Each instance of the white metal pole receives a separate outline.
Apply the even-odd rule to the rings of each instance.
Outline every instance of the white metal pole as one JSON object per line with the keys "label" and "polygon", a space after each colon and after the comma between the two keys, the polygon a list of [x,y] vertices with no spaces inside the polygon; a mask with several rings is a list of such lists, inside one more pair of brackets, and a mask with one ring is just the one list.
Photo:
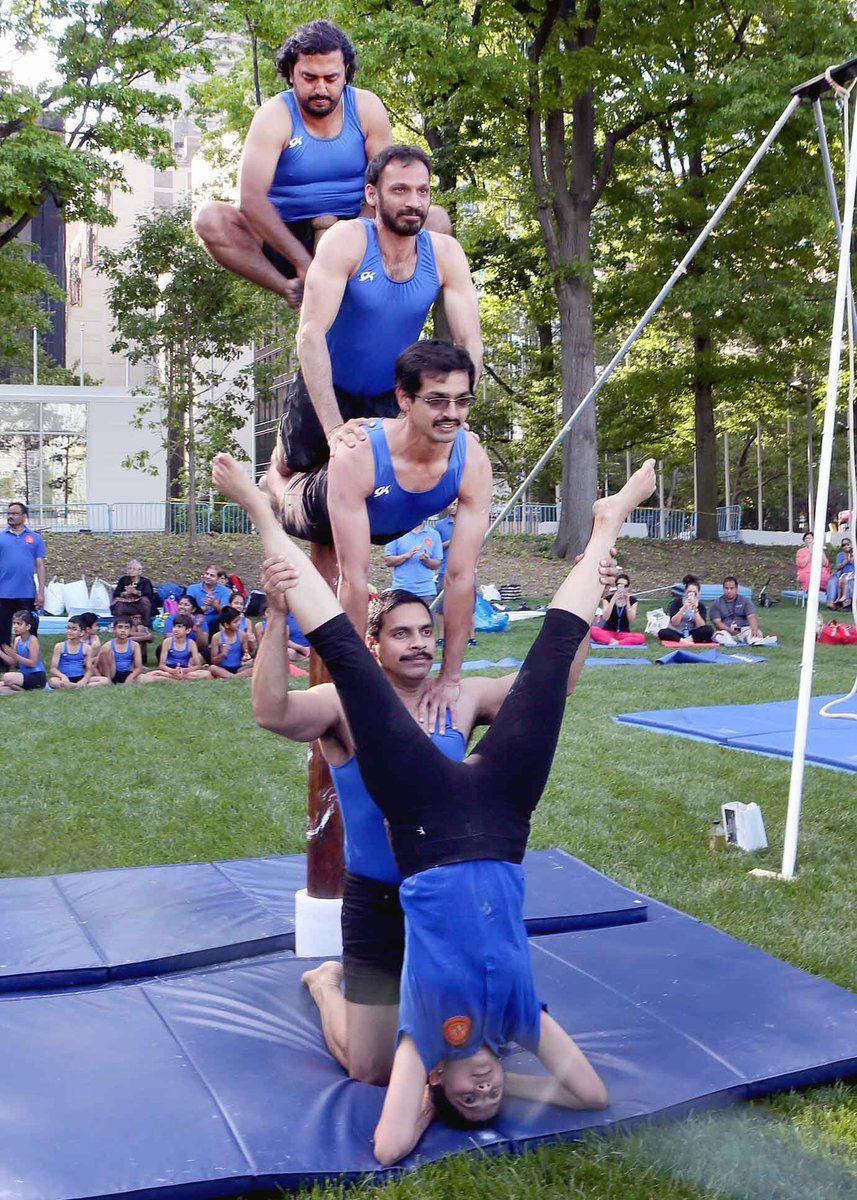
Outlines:
{"label": "white metal pole", "polygon": [[694,528],[696,528],[698,520],[698,480],[697,455],[695,451],[693,458],[693,496]]}
{"label": "white metal pole", "polygon": [[855,122],[846,181],[845,198],[834,310],[815,510],[816,524],[807,597],[796,723],[781,873],[784,879],[792,879],[795,873],[800,822],[807,736],[816,641],[816,630],[819,602],[835,421],[844,328],[845,309],[849,282],[849,260],[854,218],[855,190],[857,186],[857,122]]}
{"label": "white metal pole", "polygon": [[762,470],[762,428],[761,421],[757,420],[756,454],[757,466],[757,528],[760,532],[763,528],[763,493]]}
{"label": "white metal pole", "polygon": [[[598,377],[524,480],[511,495],[501,511],[486,531],[486,540],[505,517],[522,493],[541,472],[586,407],[600,392],[662,305],[677,282],[686,272],[689,264],[722,218],[800,102],[799,96],[793,96],[728,192],[625,341]],[[432,603],[432,609],[439,602],[439,597]]]}
{"label": "white metal pole", "polygon": [[34,386],[38,386],[38,360],[39,354],[38,331],[35,326],[32,332],[33,336],[32,343],[32,381]]}
{"label": "white metal pole", "polygon": [[658,480],[659,510],[659,536],[660,540],[665,540],[665,521],[664,488],[663,461],[659,460],[657,464]]}
{"label": "white metal pole", "polygon": [[792,439],[791,416],[787,415],[786,421],[787,443],[787,480],[788,502],[788,532],[791,533],[794,529],[794,511],[793,478]]}
{"label": "white metal pole", "polygon": [[630,449],[627,449],[625,459],[626,457],[626,482],[630,479],[632,472],[632,457]]}
{"label": "white metal pole", "polygon": [[725,502],[727,509],[731,506],[731,473],[729,433],[727,429],[724,433],[724,480]]}
{"label": "white metal pole", "polygon": [[79,347],[79,386],[84,387],[84,345],[85,323],[81,322],[80,326]]}
{"label": "white metal pole", "polygon": [[131,365],[130,360],[126,355],[125,362],[125,390],[130,392],[131,386]]}

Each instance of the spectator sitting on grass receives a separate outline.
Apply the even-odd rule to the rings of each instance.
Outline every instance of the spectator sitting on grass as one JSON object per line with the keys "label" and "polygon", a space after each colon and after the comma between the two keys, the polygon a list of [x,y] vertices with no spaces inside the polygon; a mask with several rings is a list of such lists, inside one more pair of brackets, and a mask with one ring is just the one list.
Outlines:
{"label": "spectator sitting on grass", "polygon": [[853,550],[849,549],[846,553],[844,561],[836,573],[837,585],[837,592],[833,603],[830,607],[836,609],[846,609],[851,607],[853,595],[855,576],[855,568]]}
{"label": "spectator sitting on grass", "polygon": [[39,641],[32,631],[34,620],[32,613],[26,609],[16,610],[12,617],[12,643],[0,646],[0,657],[7,665],[7,670],[2,679],[0,694],[44,689],[46,682],[46,674]]}
{"label": "spectator sitting on grass", "polygon": [[637,616],[638,605],[637,598],[630,593],[630,576],[621,571],[616,578],[615,588],[605,597],[601,623],[597,626],[593,625],[590,631],[591,640],[596,644],[645,645],[645,634],[633,631],[631,627]]}
{"label": "spectator sitting on grass", "polygon": [[83,642],[91,651],[94,657],[97,655],[101,647],[101,643],[98,631],[99,629],[99,623],[98,616],[93,612],[88,611],[78,614],[83,630]]}
{"label": "spectator sitting on grass", "polygon": [[840,607],[838,603],[840,592],[840,576],[843,568],[850,562],[853,569],[853,544],[849,537],[843,536],[837,557],[834,570],[831,574],[827,586],[827,606],[832,609]]}
{"label": "spectator sitting on grass", "polygon": [[684,580],[684,596],[674,598],[668,609],[669,624],[657,634],[658,638],[666,642],[678,642],[689,639],[696,643],[708,643],[712,641],[714,633],[713,627],[706,623],[707,614],[705,606],[699,599],[701,585],[696,577],[688,575]]}
{"label": "spectator sitting on grass", "polygon": [[129,619],[131,624],[130,635],[131,640],[139,646],[141,653],[141,662],[143,667],[148,666],[148,644],[153,641],[154,635],[151,629],[143,623],[139,613],[134,613]]}
{"label": "spectator sitting on grass", "polygon": [[247,675],[252,673],[252,664],[247,633],[240,629],[241,612],[229,604],[222,608],[220,616],[220,629],[214,636],[211,643],[211,675],[218,679],[225,679],[237,675]]}
{"label": "spectator sitting on grass", "polygon": [[152,581],[142,575],[143,568],[139,560],[131,558],[126,565],[126,574],[119,578],[115,587],[113,599],[110,606],[113,616],[129,616],[138,612],[146,626],[150,625],[152,617],[158,606]]}
{"label": "spectator sitting on grass", "polygon": [[57,643],[53,648],[48,685],[52,690],[79,689],[108,682],[95,672],[95,657],[90,649],[83,641],[84,630],[80,617],[68,617],[65,640]]}
{"label": "spectator sitting on grass", "polygon": [[187,681],[212,678],[202,659],[196,644],[190,637],[192,630],[192,618],[180,613],[175,616],[172,631],[161,643],[158,669],[139,677],[142,682],[171,681]]}
{"label": "spectator sitting on grass", "polygon": [[186,593],[196,601],[205,617],[209,634],[215,632],[218,627],[220,610],[224,605],[229,603],[230,588],[222,583],[218,582],[220,571],[216,565],[210,564],[206,569],[201,580],[189,586]]}
{"label": "spectator sitting on grass", "polygon": [[[814,535],[808,531],[803,536],[803,544],[796,552],[796,564],[798,588],[804,591],[808,591]],[[827,555],[823,553],[820,584],[821,588],[826,589],[829,581],[829,561]]]}
{"label": "spectator sitting on grass", "polygon": [[258,647],[253,624],[245,614],[246,600],[244,594],[234,589],[230,597],[230,606],[236,610],[240,616],[239,628],[247,637],[249,653],[254,656]]}
{"label": "spectator sitting on grass", "polygon": [[113,637],[100,650],[97,663],[99,674],[108,682],[115,684],[133,684],[141,676],[143,664],[141,647],[132,638],[131,617],[119,616],[113,620]]}
{"label": "spectator sitting on grass", "polygon": [[187,595],[180,598],[177,603],[178,611],[175,616],[171,615],[167,617],[164,626],[164,631],[166,635],[172,632],[175,620],[178,615],[189,617],[191,621],[190,639],[196,643],[201,653],[207,650],[209,645],[209,633],[206,619],[199,605],[193,597]]}
{"label": "spectator sitting on grass", "polygon": [[765,640],[759,625],[754,603],[751,598],[740,595],[738,581],[735,576],[726,576],[723,581],[723,594],[713,602],[710,612],[711,621],[716,631],[714,638],[724,644],[730,645],[737,642],[756,643]]}

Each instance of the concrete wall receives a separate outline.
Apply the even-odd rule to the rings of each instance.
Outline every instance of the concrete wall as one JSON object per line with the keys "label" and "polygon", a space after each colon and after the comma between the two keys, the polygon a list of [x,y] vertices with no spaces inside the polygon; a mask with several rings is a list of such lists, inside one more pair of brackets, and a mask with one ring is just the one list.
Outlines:
{"label": "concrete wall", "polygon": [[[128,394],[123,389],[86,389],[90,392],[87,421],[87,503],[115,503],[121,501],[156,502],[165,500],[165,455],[159,430],[135,430],[131,424],[140,403],[139,398]],[[156,476],[122,467],[125,456],[146,449],[159,470]]]}

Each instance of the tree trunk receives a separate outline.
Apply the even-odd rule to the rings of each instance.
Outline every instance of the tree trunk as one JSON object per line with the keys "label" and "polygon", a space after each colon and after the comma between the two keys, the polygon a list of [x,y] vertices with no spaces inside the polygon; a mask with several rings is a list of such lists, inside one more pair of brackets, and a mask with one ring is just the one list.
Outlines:
{"label": "tree trunk", "polygon": [[[596,404],[592,402],[580,415],[564,441],[562,449],[562,505],[557,533],[552,550],[554,556],[571,559],[583,550],[591,532],[591,506],[597,495],[598,477]],[[558,279],[555,286],[560,316],[560,353],[562,388],[562,422],[567,421],[591,387],[595,379],[594,340],[591,294],[588,274],[584,267],[574,278]],[[589,216],[578,215],[571,239],[576,247],[574,258],[566,260],[587,263],[590,231]]]}
{"label": "tree trunk", "polygon": [[194,373],[191,359],[187,363],[187,403],[186,407],[187,485],[188,517],[188,539],[191,545],[195,544],[197,536],[196,503],[197,486],[196,471],[196,456],[194,422]]}
{"label": "tree trunk", "polygon": [[712,338],[705,332],[695,331],[693,337],[694,351],[693,384],[694,398],[697,489],[698,505],[696,535],[697,539],[718,541],[717,514],[717,452],[714,407],[713,386],[710,376],[710,366],[712,351]]}

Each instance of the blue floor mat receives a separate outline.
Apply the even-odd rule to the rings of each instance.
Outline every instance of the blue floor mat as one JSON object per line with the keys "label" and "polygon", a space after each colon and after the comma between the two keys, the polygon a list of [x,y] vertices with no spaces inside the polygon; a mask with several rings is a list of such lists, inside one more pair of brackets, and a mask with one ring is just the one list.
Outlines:
{"label": "blue floor mat", "polygon": [[[349,1081],[324,1046],[315,1009],[299,977],[309,964],[282,953],[150,982],[55,994],[0,998],[0,1108],[0,1191],[6,1200],[89,1200],[96,1197],[209,1198],[277,1186],[291,1188],[336,1176],[349,1181],[376,1171],[370,1140],[383,1100],[383,1089]],[[643,1119],[709,1108],[799,1084],[827,1082],[857,1071],[857,1006],[854,996],[668,908],[663,919],[641,924],[538,938],[532,944],[537,993],[592,1060],[608,1087],[611,1104],[602,1112],[580,1112],[508,1100],[491,1127],[464,1133],[434,1122],[404,1169],[460,1151],[522,1150],[544,1139],[577,1139],[588,1131],[628,1128]],[[534,1058],[517,1051],[506,1062],[512,1070],[538,1071]]]}
{"label": "blue floor mat", "polygon": [[600,667],[621,665],[623,666],[644,667],[652,665],[651,659],[638,657],[635,658],[620,656],[614,657],[605,657],[595,658],[587,657],[585,664],[588,667]]}
{"label": "blue floor mat", "polygon": [[[792,756],[797,704],[796,700],[746,705],[708,706],[643,711],[618,715],[614,718],[617,722],[716,743],[732,748],[787,758]],[[851,771],[857,771],[857,740],[852,736],[850,723],[821,716],[820,709],[836,697],[832,694],[812,698],[810,713],[806,758],[806,762]]]}
{"label": "blue floor mat", "polygon": [[703,651],[693,651],[682,648],[667,654],[655,660],[658,665],[690,664],[723,665],[759,664],[768,660],[763,656],[742,652],[738,653],[734,652],[728,654],[716,649],[711,649]]}
{"label": "blue floor mat", "polygon": [[[305,885],[305,856],[293,856],[105,870],[38,878],[0,880],[0,992],[79,986],[190,969],[294,947],[294,892]],[[614,882],[561,850],[529,851],[525,858],[527,888],[525,915],[530,933],[543,933],[646,919],[646,905],[639,895]]]}

